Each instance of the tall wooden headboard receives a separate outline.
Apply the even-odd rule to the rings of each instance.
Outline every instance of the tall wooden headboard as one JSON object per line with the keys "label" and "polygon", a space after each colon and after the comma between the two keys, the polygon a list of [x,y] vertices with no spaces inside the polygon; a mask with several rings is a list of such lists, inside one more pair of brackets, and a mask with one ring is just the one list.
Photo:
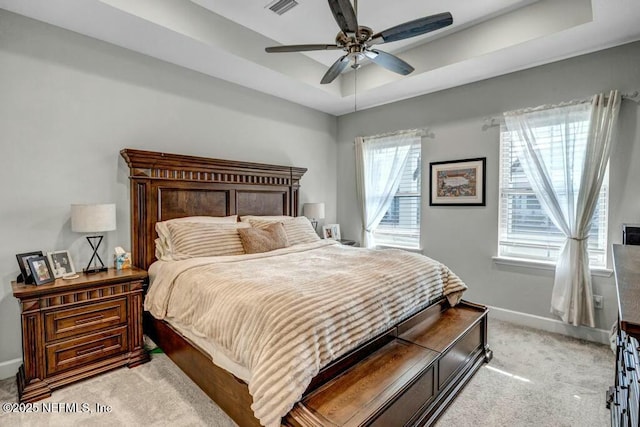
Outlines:
{"label": "tall wooden headboard", "polygon": [[299,181],[307,169],[303,168],[224,160],[130,149],[124,149],[120,152],[130,168],[132,261],[134,265],[146,269],[155,259],[154,241],[156,237],[155,222],[181,217],[203,215],[209,216],[246,215],[286,215],[297,216]]}

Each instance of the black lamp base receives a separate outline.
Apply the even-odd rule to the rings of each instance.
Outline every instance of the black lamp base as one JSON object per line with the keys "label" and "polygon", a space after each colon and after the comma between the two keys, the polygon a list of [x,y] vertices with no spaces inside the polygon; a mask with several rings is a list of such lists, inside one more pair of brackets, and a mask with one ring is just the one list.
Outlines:
{"label": "black lamp base", "polygon": [[104,266],[100,267],[97,267],[87,268],[83,270],[83,273],[86,274],[93,274],[107,271],[108,269],[108,267]]}
{"label": "black lamp base", "polygon": [[88,236],[86,237],[93,251],[92,255],[87,266],[83,271],[86,274],[92,274],[106,271],[109,269],[104,264],[102,260],[98,254],[98,249],[103,239],[103,236]]}

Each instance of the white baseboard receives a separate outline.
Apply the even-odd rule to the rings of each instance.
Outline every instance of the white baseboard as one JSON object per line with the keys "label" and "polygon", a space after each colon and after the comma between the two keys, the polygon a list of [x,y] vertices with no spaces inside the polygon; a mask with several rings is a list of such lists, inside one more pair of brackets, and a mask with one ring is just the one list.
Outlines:
{"label": "white baseboard", "polygon": [[0,379],[6,379],[11,377],[15,377],[22,363],[22,358],[10,360],[4,362],[0,362]]}
{"label": "white baseboard", "polygon": [[566,324],[558,320],[543,317],[490,306],[489,309],[489,318],[505,321],[524,326],[569,336],[575,338],[603,344],[609,345],[609,331],[581,326],[578,327]]}

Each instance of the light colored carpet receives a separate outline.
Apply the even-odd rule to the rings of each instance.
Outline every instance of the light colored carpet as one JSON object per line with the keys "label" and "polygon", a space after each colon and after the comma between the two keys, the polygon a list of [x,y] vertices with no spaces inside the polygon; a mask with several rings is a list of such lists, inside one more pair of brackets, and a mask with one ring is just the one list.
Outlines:
{"label": "light colored carpet", "polygon": [[[489,328],[491,346],[494,352],[494,358],[491,363],[482,367],[437,423],[437,427],[454,426],[492,427],[497,426],[577,426],[609,426],[609,416],[605,406],[605,390],[613,383],[614,369],[614,356],[607,346],[593,344],[497,321],[491,320]],[[192,382],[163,354],[154,354],[150,363],[131,369],[124,368],[54,391],[53,396],[41,402],[55,403],[87,403],[92,413],[0,413],[0,425],[5,426],[166,426],[208,426],[225,427],[236,425]],[[15,402],[17,398],[15,379],[0,380],[0,402]],[[95,413],[95,404],[112,406],[110,413]],[[36,406],[43,409],[39,401]]]}
{"label": "light colored carpet", "polygon": [[493,360],[480,369],[437,423],[437,427],[456,426],[492,427],[496,426],[575,427],[610,426],[610,416],[605,404],[605,392],[614,382],[615,357],[609,346],[601,345],[544,332],[490,319],[489,326],[489,342],[494,354]]}

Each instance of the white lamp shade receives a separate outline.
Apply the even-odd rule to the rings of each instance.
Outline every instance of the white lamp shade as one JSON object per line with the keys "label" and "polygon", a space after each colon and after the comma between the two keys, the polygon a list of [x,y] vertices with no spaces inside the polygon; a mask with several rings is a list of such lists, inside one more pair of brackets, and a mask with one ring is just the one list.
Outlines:
{"label": "white lamp shade", "polygon": [[304,216],[308,218],[315,219],[325,219],[325,203],[304,203],[303,208]]}
{"label": "white lamp shade", "polygon": [[116,229],[116,204],[73,204],[71,207],[71,229],[75,232],[85,232],[89,233],[111,231]]}

